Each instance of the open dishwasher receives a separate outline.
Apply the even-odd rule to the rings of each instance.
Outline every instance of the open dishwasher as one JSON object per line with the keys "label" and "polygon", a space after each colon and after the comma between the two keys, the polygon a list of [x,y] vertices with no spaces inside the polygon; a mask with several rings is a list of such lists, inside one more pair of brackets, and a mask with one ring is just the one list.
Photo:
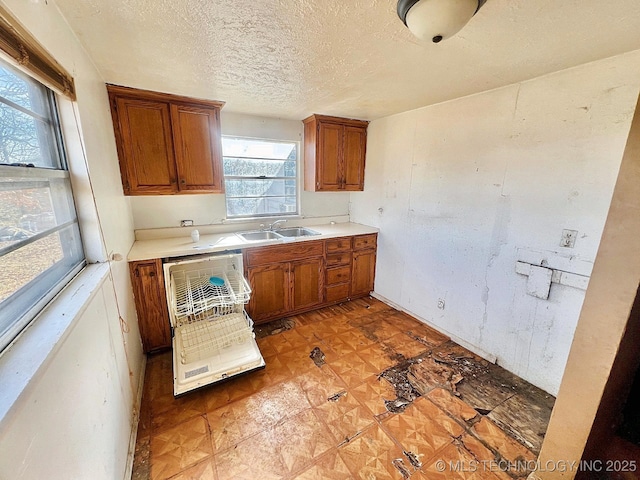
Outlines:
{"label": "open dishwasher", "polygon": [[249,300],[251,292],[249,285],[243,275],[242,255],[237,253],[174,260],[164,264],[164,273],[172,334],[174,385],[174,397],[209,384],[243,373],[264,367],[265,363],[255,340],[252,321],[245,311],[244,306]]}

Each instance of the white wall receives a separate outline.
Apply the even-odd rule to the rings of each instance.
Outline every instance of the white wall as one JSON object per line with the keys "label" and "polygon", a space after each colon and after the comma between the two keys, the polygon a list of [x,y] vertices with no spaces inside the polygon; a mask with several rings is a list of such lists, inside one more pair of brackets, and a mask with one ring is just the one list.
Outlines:
{"label": "white wall", "polygon": [[[15,480],[49,479],[54,480],[82,479],[111,480],[124,478],[131,431],[131,393],[122,338],[118,323],[113,321],[116,307],[110,278],[106,277],[83,307],[81,313],[71,324],[54,352],[35,375],[17,403],[0,422],[0,479]],[[45,330],[44,324],[35,330]]]}
{"label": "white wall", "polygon": [[[193,219],[196,225],[220,224],[226,216],[225,196],[221,194],[204,195],[140,196],[131,197],[131,204],[133,213],[135,229],[178,227],[181,219]],[[299,121],[254,116],[227,112],[223,108],[221,116],[221,129],[223,135],[232,135],[300,142],[300,165],[302,168],[303,156],[302,140],[303,136],[303,123]],[[305,217],[316,217],[349,215],[349,194],[341,192],[304,192],[302,185],[302,177],[300,176],[301,199],[300,197],[301,214]]]}
{"label": "white wall", "polygon": [[[115,476],[104,474],[101,478],[116,478],[124,473],[128,443],[134,420],[134,410],[143,362],[143,358],[127,262],[112,262],[113,284],[103,288],[104,306],[95,308],[78,320],[73,339],[63,345],[57,355],[58,367],[46,369],[33,387],[35,397],[21,398],[10,424],[2,424],[2,438],[25,439],[24,447],[29,446],[21,458],[33,472],[46,471],[46,478],[94,478],[93,467],[77,458],[81,455],[93,459],[101,458]],[[127,254],[134,240],[133,220],[128,199],[123,197],[107,94],[104,82],[80,43],[53,2],[14,0],[3,0],[4,4],[32,34],[74,77],[77,95],[77,103],[61,100],[61,116],[80,221],[88,259],[92,261],[104,261],[113,253]],[[109,397],[99,398],[93,390],[84,391],[78,383],[76,401],[81,408],[81,415],[77,415],[66,391],[60,385],[72,386],[73,364],[85,383],[93,374],[97,379],[106,372],[113,383],[117,377],[123,384],[124,406],[117,402],[104,406]],[[53,467],[78,461],[85,470],[74,470],[78,475],[65,476]],[[115,361],[107,352],[117,350],[117,342],[124,346],[122,360]],[[124,335],[120,333],[120,315],[128,327]],[[94,422],[112,423],[114,427],[96,428]],[[48,454],[53,450],[61,456],[53,463]],[[36,398],[38,404],[22,405]],[[94,438],[86,438],[91,430]]]}
{"label": "white wall", "polygon": [[[514,273],[519,249],[546,251],[550,259],[559,256],[594,262],[635,105],[640,82],[640,50],[631,53],[485,93],[377,120],[369,125],[365,192],[352,195],[352,220],[381,228],[375,292],[464,342],[511,371],[551,393],[557,394],[585,291],[553,283],[548,301],[526,295],[527,277]],[[580,231],[574,249],[558,247],[563,228]],[[445,310],[437,309],[438,298],[445,300]]]}

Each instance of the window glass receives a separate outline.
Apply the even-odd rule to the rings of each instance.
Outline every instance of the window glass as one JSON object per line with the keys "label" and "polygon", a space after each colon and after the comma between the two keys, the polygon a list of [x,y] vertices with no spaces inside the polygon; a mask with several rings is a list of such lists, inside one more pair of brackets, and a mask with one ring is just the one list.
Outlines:
{"label": "window glass", "polygon": [[296,142],[280,142],[261,139],[230,137],[222,137],[227,217],[250,217],[298,214],[297,174],[298,168],[298,146]]}
{"label": "window glass", "polygon": [[55,112],[54,94],[42,85],[0,62],[0,350],[9,343],[84,264],[84,256],[68,171],[63,161],[60,131]]}

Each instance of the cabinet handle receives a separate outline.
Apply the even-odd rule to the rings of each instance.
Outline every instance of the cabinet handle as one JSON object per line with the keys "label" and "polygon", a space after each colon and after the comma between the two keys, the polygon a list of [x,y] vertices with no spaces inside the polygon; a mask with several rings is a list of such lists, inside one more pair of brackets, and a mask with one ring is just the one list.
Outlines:
{"label": "cabinet handle", "polygon": [[187,184],[186,183],[186,180],[184,179],[180,179],[180,183],[183,185]]}
{"label": "cabinet handle", "polygon": [[149,273],[150,278],[151,277],[155,277],[156,273],[152,271],[152,272]]}

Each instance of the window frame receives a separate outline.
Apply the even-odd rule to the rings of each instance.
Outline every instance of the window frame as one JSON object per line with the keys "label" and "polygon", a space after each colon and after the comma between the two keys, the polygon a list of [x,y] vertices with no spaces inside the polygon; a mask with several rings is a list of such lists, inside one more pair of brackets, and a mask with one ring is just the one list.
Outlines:
{"label": "window frame", "polygon": [[[296,156],[295,163],[296,165],[294,177],[275,176],[248,176],[226,175],[224,168],[224,162],[226,158],[243,158],[253,160],[280,161],[286,161],[286,159],[278,159],[258,157],[246,157],[228,156],[224,155],[224,147],[222,150],[222,158],[223,166],[222,171],[225,188],[225,218],[230,221],[272,218],[291,218],[301,215],[301,142],[298,140],[275,139],[242,135],[222,134],[221,139],[227,138],[245,140],[261,141],[267,143],[272,143],[291,144],[295,145]],[[228,199],[230,198],[227,194],[226,183],[228,179],[233,180],[295,180],[295,211],[293,212],[273,212],[261,214],[241,215],[229,215]],[[253,196],[231,197],[232,198],[278,198],[283,197],[283,195],[263,196]],[[284,195],[286,197],[293,195]]]}
{"label": "window frame", "polygon": [[[7,98],[0,97],[0,103],[5,105],[48,125],[51,135],[47,148],[55,157],[52,161],[53,165],[35,165],[27,163],[7,164],[0,164],[0,177],[5,178],[63,180],[67,186],[64,197],[73,209],[73,216],[67,220],[0,248],[0,258],[10,254],[51,235],[59,234],[60,242],[63,255],[62,259],[41,272],[15,290],[2,301],[2,309],[12,315],[17,315],[13,322],[7,322],[4,327],[0,324],[0,354],[15,341],[20,334],[72,280],[77,275],[87,266],[87,259],[75,196],[73,190],[56,94],[51,88],[5,61],[0,61],[0,68],[5,69],[27,83],[35,84],[43,91],[43,99],[46,103],[45,116],[20,105]],[[65,244],[63,234],[67,230],[76,240],[69,249]],[[28,296],[28,291],[36,285],[39,289],[34,297]],[[67,257],[67,254],[75,251],[79,256]],[[65,257],[74,261],[69,264],[65,264]]]}

